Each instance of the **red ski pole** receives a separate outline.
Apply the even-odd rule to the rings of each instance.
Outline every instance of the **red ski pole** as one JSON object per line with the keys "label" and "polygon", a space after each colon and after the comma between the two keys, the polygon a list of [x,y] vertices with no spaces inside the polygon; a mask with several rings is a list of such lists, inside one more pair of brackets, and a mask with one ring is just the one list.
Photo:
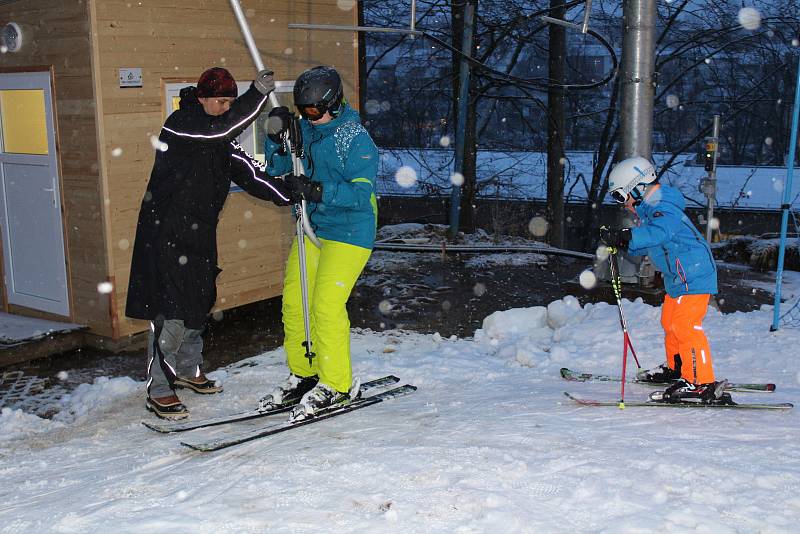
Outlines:
{"label": "red ski pole", "polygon": [[622,410],[624,407],[624,400],[627,360],[627,353],[629,347],[638,368],[641,368],[629,335],[621,301],[621,282],[616,255],[618,251],[615,247],[608,247],[612,289],[613,289],[616,298],[619,314],[620,322],[623,333],[623,357],[622,364],[621,397],[619,406]]}

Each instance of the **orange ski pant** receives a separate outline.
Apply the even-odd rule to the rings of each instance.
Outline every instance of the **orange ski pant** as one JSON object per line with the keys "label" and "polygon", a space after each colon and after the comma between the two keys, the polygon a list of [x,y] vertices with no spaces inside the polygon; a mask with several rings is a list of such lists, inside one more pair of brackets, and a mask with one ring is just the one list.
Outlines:
{"label": "orange ski pant", "polygon": [[662,308],[661,323],[665,333],[665,346],[667,363],[671,368],[675,369],[674,355],[679,354],[681,359],[681,377],[694,384],[703,384],[715,381],[710,347],[706,336],[703,330],[702,321],[706,315],[710,294],[690,294],[674,298],[666,295]]}

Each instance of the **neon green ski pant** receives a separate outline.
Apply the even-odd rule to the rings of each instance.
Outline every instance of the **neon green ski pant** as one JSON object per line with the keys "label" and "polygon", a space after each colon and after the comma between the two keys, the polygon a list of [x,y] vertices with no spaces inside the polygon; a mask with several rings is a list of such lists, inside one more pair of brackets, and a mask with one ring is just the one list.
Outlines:
{"label": "neon green ski pant", "polygon": [[318,248],[305,237],[305,243],[312,350],[316,355],[309,364],[304,345],[305,335],[297,238],[292,243],[285,271],[282,311],[284,330],[284,347],[290,372],[299,376],[317,375],[322,383],[342,392],[347,392],[350,388],[352,380],[350,353],[350,323],[346,308],[346,303],[355,284],[370,256],[371,250],[346,243],[321,239],[322,249]]}

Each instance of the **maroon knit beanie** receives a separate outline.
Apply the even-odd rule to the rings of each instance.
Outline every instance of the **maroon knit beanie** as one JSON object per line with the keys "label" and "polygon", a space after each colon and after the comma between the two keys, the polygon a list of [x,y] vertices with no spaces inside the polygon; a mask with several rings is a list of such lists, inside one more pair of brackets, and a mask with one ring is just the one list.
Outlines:
{"label": "maroon knit beanie", "polygon": [[197,90],[196,94],[198,98],[219,97],[238,97],[238,89],[235,81],[230,72],[223,68],[219,67],[214,67],[205,71],[200,77],[197,83]]}

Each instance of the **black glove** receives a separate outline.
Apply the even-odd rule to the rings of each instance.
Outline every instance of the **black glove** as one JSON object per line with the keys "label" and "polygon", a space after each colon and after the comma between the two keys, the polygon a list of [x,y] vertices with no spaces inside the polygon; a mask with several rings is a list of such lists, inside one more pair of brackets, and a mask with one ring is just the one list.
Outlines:
{"label": "black glove", "polygon": [[322,201],[323,195],[323,188],[320,182],[313,181],[304,175],[286,175],[285,181],[292,191],[292,200],[296,203],[303,199],[307,201],[318,203]]}
{"label": "black glove", "polygon": [[264,95],[270,94],[275,88],[275,84],[274,80],[273,71],[269,70],[261,70],[257,75],[253,83],[254,87],[261,93]]}
{"label": "black glove", "polygon": [[631,228],[616,229],[612,229],[605,226],[600,227],[600,240],[606,245],[610,247],[614,247],[623,249],[627,249],[629,243],[632,237]]}
{"label": "black glove", "polygon": [[292,119],[292,114],[286,106],[273,107],[268,114],[268,118],[266,126],[267,135],[270,140],[279,145],[283,145],[282,135],[288,128]]}

